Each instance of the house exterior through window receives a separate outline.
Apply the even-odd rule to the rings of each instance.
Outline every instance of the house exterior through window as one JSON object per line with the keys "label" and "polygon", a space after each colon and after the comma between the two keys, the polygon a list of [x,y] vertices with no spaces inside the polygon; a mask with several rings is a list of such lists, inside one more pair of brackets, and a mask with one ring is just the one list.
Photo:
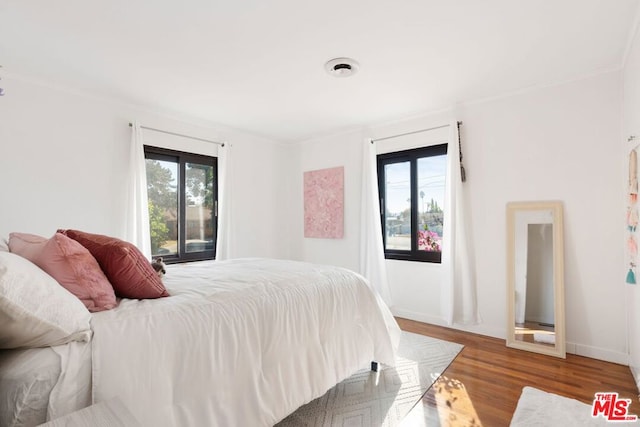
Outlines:
{"label": "house exterior through window", "polygon": [[440,144],[431,146],[381,154],[377,155],[378,176],[382,227],[385,258],[390,259],[441,263],[441,252],[444,208],[447,144]]}

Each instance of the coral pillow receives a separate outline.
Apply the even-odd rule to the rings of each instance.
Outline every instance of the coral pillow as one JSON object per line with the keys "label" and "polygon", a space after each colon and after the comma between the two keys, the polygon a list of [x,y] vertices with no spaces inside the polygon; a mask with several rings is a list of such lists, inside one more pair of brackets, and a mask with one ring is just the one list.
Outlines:
{"label": "coral pillow", "polygon": [[152,267],[149,260],[132,244],[116,238],[74,230],[58,230],[58,231],[83,245],[95,258],[111,283],[116,294],[121,297],[142,299],[164,297],[169,295],[161,280]]}
{"label": "coral pillow", "polygon": [[27,259],[35,264],[51,276],[70,292],[80,299],[88,310],[93,312],[106,310],[114,308],[117,304],[113,288],[97,262],[90,252],[79,243],[62,234],[57,233],[50,239],[26,233],[11,233],[9,243],[10,251]]}

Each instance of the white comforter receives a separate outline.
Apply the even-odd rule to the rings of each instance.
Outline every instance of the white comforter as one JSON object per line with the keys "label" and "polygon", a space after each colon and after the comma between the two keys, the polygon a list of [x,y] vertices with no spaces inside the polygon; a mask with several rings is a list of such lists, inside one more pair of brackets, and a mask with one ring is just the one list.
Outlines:
{"label": "white comforter", "polygon": [[94,403],[118,397],[144,425],[163,426],[267,426],[276,423],[300,406],[321,395],[338,382],[375,360],[390,365],[394,365],[399,329],[388,309],[362,277],[345,269],[297,262],[260,259],[244,259],[219,262],[202,262],[170,266],[164,280],[172,297],[155,300],[123,300],[117,309],[94,314],[92,324],[94,332],[92,346],[92,389]]}

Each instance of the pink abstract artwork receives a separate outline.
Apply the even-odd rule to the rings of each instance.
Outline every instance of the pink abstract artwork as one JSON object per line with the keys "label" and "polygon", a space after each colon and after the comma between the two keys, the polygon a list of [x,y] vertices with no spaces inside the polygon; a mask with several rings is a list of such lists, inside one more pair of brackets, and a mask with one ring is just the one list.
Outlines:
{"label": "pink abstract artwork", "polygon": [[336,239],[343,238],[344,228],[343,214],[344,210],[344,167],[333,168],[304,172],[304,236],[311,238],[331,238]]}

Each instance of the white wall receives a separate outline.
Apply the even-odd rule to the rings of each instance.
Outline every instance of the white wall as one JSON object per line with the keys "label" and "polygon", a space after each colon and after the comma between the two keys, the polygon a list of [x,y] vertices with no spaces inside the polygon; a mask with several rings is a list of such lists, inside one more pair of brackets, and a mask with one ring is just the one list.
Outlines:
{"label": "white wall", "polygon": [[[622,187],[625,195],[628,191],[628,153],[640,143],[640,33],[636,32],[624,69],[624,79],[623,128],[623,137],[621,141],[622,163],[621,168],[625,171]],[[628,316],[627,320],[629,355],[629,364],[640,389],[640,290],[638,285],[627,285],[625,291],[626,305]],[[625,259],[619,275],[623,281],[627,271],[627,264]],[[628,142],[627,138],[632,135],[636,136],[635,140]],[[636,269],[636,277],[639,277],[640,270]],[[624,211],[619,213],[624,219]]]}
{"label": "white wall", "polygon": [[[233,217],[237,256],[287,257],[288,245],[278,232],[285,224],[279,209],[286,195],[284,169],[287,149],[274,142],[208,123],[190,123],[103,99],[98,99],[47,86],[15,76],[6,76],[2,81],[7,94],[0,99],[0,196],[2,206],[0,213],[0,236],[6,237],[12,230],[45,235],[52,235],[57,228],[72,228],[122,237],[124,230],[126,175],[130,137],[129,121],[138,120],[144,125],[216,140],[227,140],[233,145],[236,161],[233,175],[234,209]],[[214,156],[218,150],[216,145],[144,131],[145,142]]]}
{"label": "white wall", "polygon": [[[478,299],[483,322],[479,325],[458,328],[502,338],[506,337],[506,235],[505,206],[508,201],[560,200],[564,203],[565,225],[565,268],[567,336],[569,352],[623,363],[627,363],[626,322],[620,277],[620,263],[623,253],[619,206],[623,203],[619,150],[614,148],[621,137],[621,73],[612,72],[585,79],[458,107],[456,111],[440,113],[305,142],[297,149],[300,165],[296,179],[299,184],[292,195],[292,219],[297,225],[292,236],[293,253],[304,260],[358,267],[358,226],[361,159],[360,141],[366,136],[381,137],[447,123],[452,119],[462,120],[463,153],[471,199],[473,238],[476,249],[475,261],[478,277]],[[344,165],[347,178],[345,196],[345,240],[304,239],[300,220],[302,201],[301,179],[302,171]],[[436,324],[443,324],[440,308],[440,270],[438,265],[398,261],[387,261],[395,314]]]}
{"label": "white wall", "polygon": [[[291,147],[293,162],[289,172],[290,188],[290,201],[286,209],[291,226],[288,237],[291,245],[291,254],[293,259],[306,260],[320,263],[337,265],[357,271],[359,260],[359,219],[360,213],[362,161],[362,142],[364,138],[360,131],[332,137],[327,137],[302,143]],[[304,208],[302,195],[303,191],[302,172],[345,165],[344,176],[344,239],[330,239],[304,238],[304,225],[303,218]]]}
{"label": "white wall", "polygon": [[[465,108],[463,118],[467,130],[469,167],[476,178],[471,180],[472,204],[474,209],[475,243],[486,242],[477,259],[482,314],[487,322],[495,323],[505,315],[490,300],[500,297],[503,287],[494,285],[504,281],[504,213],[504,204],[511,200],[560,200],[564,202],[565,282],[568,351],[626,363],[626,344],[624,336],[624,315],[620,309],[622,303],[618,264],[623,252],[617,207],[622,203],[622,195],[615,184],[620,178],[619,161],[611,148],[620,137],[620,73],[610,73],[591,78]],[[482,291],[483,286],[494,290],[491,294]]]}

